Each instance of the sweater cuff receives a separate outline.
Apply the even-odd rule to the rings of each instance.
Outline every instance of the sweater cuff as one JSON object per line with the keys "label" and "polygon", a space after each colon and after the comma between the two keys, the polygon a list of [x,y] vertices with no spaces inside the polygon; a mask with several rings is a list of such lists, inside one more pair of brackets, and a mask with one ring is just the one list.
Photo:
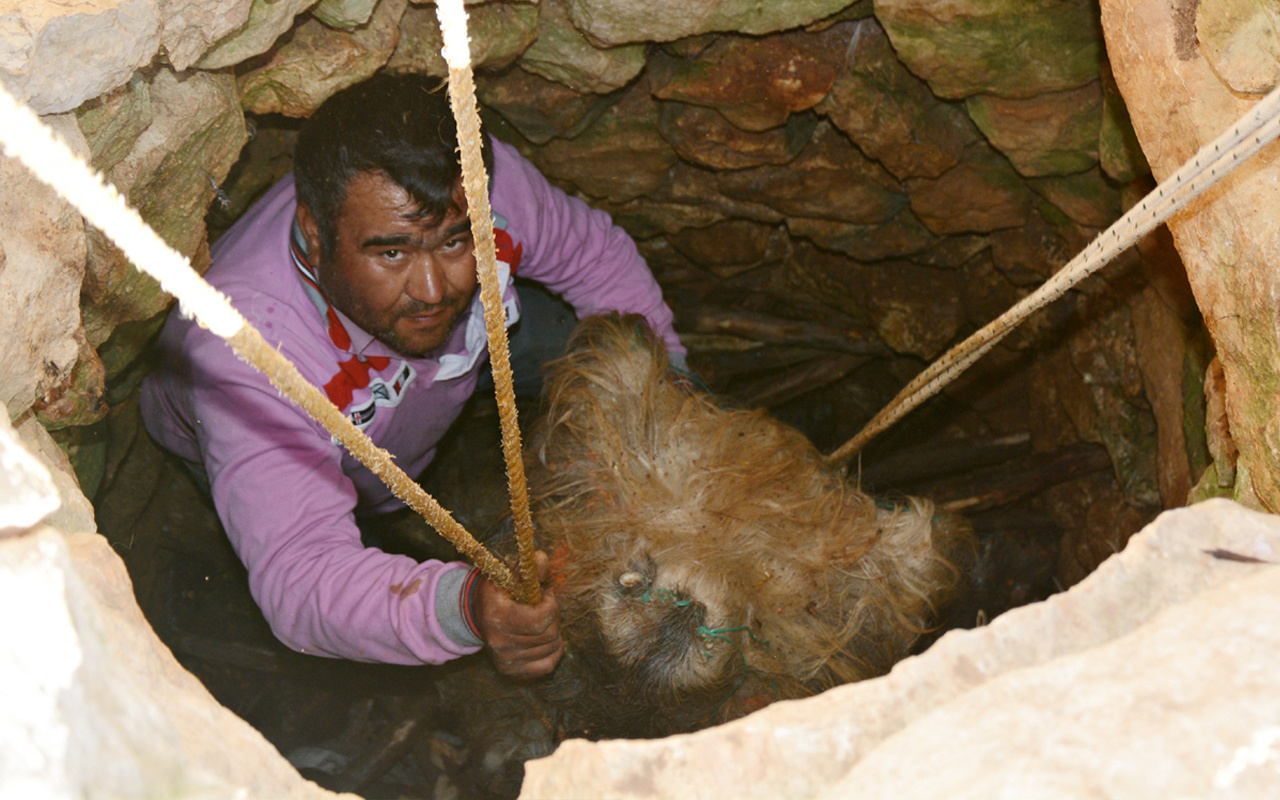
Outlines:
{"label": "sweater cuff", "polygon": [[459,569],[451,570],[441,577],[436,586],[435,607],[437,620],[444,632],[454,644],[463,647],[478,647],[484,644],[476,629],[472,618],[470,598],[476,582],[480,575],[480,571],[474,567],[468,570]]}

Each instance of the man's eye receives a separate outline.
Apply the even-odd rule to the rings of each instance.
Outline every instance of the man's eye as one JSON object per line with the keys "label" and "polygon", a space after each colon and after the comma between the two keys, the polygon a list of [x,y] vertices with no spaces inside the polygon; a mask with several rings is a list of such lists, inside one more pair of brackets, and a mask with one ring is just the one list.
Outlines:
{"label": "man's eye", "polygon": [[403,253],[404,252],[397,249],[384,250],[380,255],[383,258],[389,260],[398,260]]}
{"label": "man's eye", "polygon": [[444,242],[441,247],[442,250],[453,252],[463,249],[469,241],[469,237],[463,236],[458,236],[450,239]]}

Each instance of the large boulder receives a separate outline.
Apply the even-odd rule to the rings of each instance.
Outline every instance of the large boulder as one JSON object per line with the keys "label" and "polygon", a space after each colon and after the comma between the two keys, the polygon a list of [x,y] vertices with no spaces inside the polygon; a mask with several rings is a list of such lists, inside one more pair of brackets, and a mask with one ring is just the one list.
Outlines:
{"label": "large boulder", "polygon": [[692,58],[676,58],[659,51],[650,61],[650,85],[655,97],[713,108],[738,127],[748,131],[764,131],[782,125],[792,113],[811,108],[826,96],[843,66],[845,55],[858,30],[858,22],[843,22],[818,33],[797,31],[766,37],[722,36]]}
{"label": "large boulder", "polygon": [[88,0],[76,3],[36,2],[9,2],[0,7],[0,80],[19,100],[25,100],[37,113],[48,114],[70,111],[85,101],[126,82],[135,70],[151,61],[161,44],[161,13],[156,0]]}
{"label": "large boulder", "polygon": [[983,142],[975,142],[966,148],[961,161],[936,179],[918,178],[903,181],[910,195],[911,209],[932,232],[939,235],[974,232],[982,233],[1020,225],[1028,220],[1030,192],[1006,159]]}
{"label": "large boulder", "polygon": [[[57,448],[37,433],[17,436],[6,419],[0,418],[0,609],[0,639],[5,643],[0,665],[0,796],[19,798],[150,797],[276,797],[303,800],[338,797],[302,779],[259,733],[218,703],[193,675],[184,670],[147,624],[136,603],[126,569],[105,538],[93,531],[93,522]],[[40,521],[56,521],[79,533],[68,533]],[[36,444],[38,456],[24,448],[22,441]],[[70,513],[56,512],[60,503],[71,506]]]}
{"label": "large boulder", "polygon": [[741,169],[769,164],[780,165],[792,161],[811,140],[820,118],[813,114],[792,114],[783,125],[759,132],[745,130],[733,124],[713,108],[671,101],[660,104],[660,130],[663,136],[688,163],[715,169]]}
{"label": "large boulder", "polygon": [[178,71],[184,71],[206,54],[215,44],[238,29],[248,21],[253,3],[249,0],[160,0],[160,13],[162,20],[161,45],[171,66]]}
{"label": "large boulder", "polygon": [[1264,93],[1274,87],[1280,79],[1280,37],[1276,34],[1280,23],[1280,3],[1251,0],[1203,0],[1195,9],[1195,34],[1202,54],[1221,78],[1235,91],[1248,94]]}
{"label": "large boulder", "polygon": [[651,98],[646,81],[643,77],[626,90],[619,100],[605,109],[588,129],[572,140],[555,139],[528,154],[546,175],[596,198],[617,202],[626,202],[651,193],[668,182],[668,171],[678,160],[676,153],[659,133],[657,102]]}
{"label": "large boulder", "polygon": [[259,114],[278,113],[295,117],[308,117],[331,95],[370,76],[387,62],[396,48],[400,35],[399,23],[408,5],[408,0],[380,0],[368,23],[352,31],[336,30],[315,19],[306,20],[294,31],[289,39],[273,50],[263,65],[237,76],[243,109]]}
{"label": "large boulder", "polygon": [[834,220],[859,224],[877,224],[892,218],[906,206],[907,198],[895,179],[878,164],[867,158],[830,124],[823,121],[816,129],[811,143],[798,157],[784,166],[767,166],[718,173],[715,185],[722,196],[742,203],[758,204],[788,217],[805,217]]}
{"label": "large boulder", "polygon": [[536,39],[521,55],[519,63],[526,70],[561,83],[578,92],[604,94],[627,85],[646,66],[645,44],[635,44],[604,48],[596,47],[573,26],[560,0],[541,0]]}
{"label": "large boulder", "polygon": [[931,0],[875,0],[875,12],[903,62],[941,97],[963,98],[980,92],[1018,98],[1079,87],[1097,78],[1103,47],[1098,35],[1097,4],[1088,0],[958,0],[942,3]]}
{"label": "large boulder", "polygon": [[[1236,498],[1251,505],[1280,510],[1280,361],[1280,330],[1275,325],[1274,297],[1280,293],[1280,275],[1274,266],[1280,258],[1280,232],[1274,224],[1280,205],[1280,144],[1273,143],[1242,165],[1219,187],[1198,199],[1168,223],[1223,369],[1226,417],[1240,452],[1232,490]],[[1223,77],[1198,44],[1195,13],[1159,0],[1104,0],[1102,17],[1111,62],[1139,139],[1156,179],[1165,178],[1255,105],[1258,99],[1238,92]],[[1258,54],[1268,51],[1266,41],[1254,38],[1252,46]],[[1248,38],[1251,28],[1241,28],[1238,35]],[[1248,47],[1243,43],[1230,49],[1242,52]],[[1225,52],[1221,41],[1213,52]]]}
{"label": "large boulder", "polygon": [[995,95],[975,95],[967,99],[965,104],[971,118],[993,146],[1007,157],[1021,175],[1028,177],[1079,173],[1097,164],[1103,95],[1097,82],[1076,89],[1045,93],[1029,98],[1006,98]]}
{"label": "large boulder", "polygon": [[346,30],[351,30],[367,23],[377,5],[377,0],[321,0],[311,10],[312,16],[331,28]]}
{"label": "large boulder", "polygon": [[1041,798],[1124,797],[1272,797],[1280,790],[1280,763],[1274,756],[1280,698],[1272,689],[1275,660],[1280,657],[1280,621],[1272,611],[1280,598],[1280,521],[1220,500],[1164,514],[1080,585],[1047,601],[1009,612],[983,628],[949,633],[924,654],[900,663],[888,676],[838,688],[815,698],[780,703],[718,728],[658,741],[566,742],[552,757],[528,763],[522,797],[701,798],[849,797],[878,798],[996,797],[1030,792]]}
{"label": "large boulder", "polygon": [[[487,3],[468,10],[469,53],[472,65],[476,70],[498,70],[510,64],[538,37],[539,6],[524,4]],[[441,53],[443,42],[435,5],[410,6],[400,21],[400,39],[386,66],[389,71],[426,74],[441,77],[448,76],[448,67]]]}
{"label": "large boulder", "polygon": [[517,67],[508,71],[498,79],[482,74],[476,80],[477,95],[486,108],[496,112],[523,137],[536,144],[543,144],[554,138],[572,139],[585,130],[621,96],[618,92],[602,95],[575,91],[562,83],[544,78]]}
{"label": "large boulder", "polygon": [[[202,272],[208,265],[204,215],[247,138],[233,78],[230,74],[194,71],[179,74],[161,68],[146,86],[134,86],[81,115],[83,127],[93,137],[89,145],[105,160],[106,176],[155,231]],[[110,374],[131,363],[154,330],[159,316],[172,302],[154,279],[138,271],[100,231],[89,230],[89,262],[84,284],[85,324],[89,340],[103,356]]]}
{"label": "large boulder", "polygon": [[[14,159],[0,158],[0,246],[0,306],[8,312],[0,315],[0,375],[0,399],[5,405],[8,418],[16,418],[41,398],[65,385],[70,379],[81,350],[80,288],[85,274],[86,247],[84,222],[80,215]],[[43,119],[74,151],[87,159],[90,149],[70,113]]]}
{"label": "large boulder", "polygon": [[911,73],[896,56],[882,27],[873,18],[856,21],[844,65],[827,95],[815,108],[853,139],[863,152],[880,162],[898,178],[921,177],[935,178],[958,162],[965,146],[977,137],[963,109],[956,104],[939,101],[922,80]]}
{"label": "large boulder", "polygon": [[262,54],[271,48],[279,37],[292,27],[295,17],[315,4],[318,0],[253,0],[247,18],[234,30],[223,37],[197,61],[196,66],[203,69],[217,69],[234,65],[249,58]]}

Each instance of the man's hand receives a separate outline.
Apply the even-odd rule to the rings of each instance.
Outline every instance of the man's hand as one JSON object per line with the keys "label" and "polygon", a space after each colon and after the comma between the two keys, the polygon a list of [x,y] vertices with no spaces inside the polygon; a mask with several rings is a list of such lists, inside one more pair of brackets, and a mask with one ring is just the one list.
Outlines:
{"label": "man's hand", "polygon": [[[541,602],[534,606],[519,603],[485,577],[480,577],[474,590],[473,603],[474,621],[480,635],[490,650],[495,665],[502,674],[517,678],[535,678],[549,673],[555,668],[563,654],[564,645],[560,635],[558,606],[553,592],[544,588]],[[544,581],[549,575],[549,559],[543,551],[534,553],[539,581]]]}

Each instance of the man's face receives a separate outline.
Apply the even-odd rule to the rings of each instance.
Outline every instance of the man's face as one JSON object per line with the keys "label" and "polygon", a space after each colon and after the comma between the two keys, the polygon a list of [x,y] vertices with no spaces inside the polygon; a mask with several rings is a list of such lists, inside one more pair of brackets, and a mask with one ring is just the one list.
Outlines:
{"label": "man's face", "polygon": [[[454,199],[460,210],[450,211],[438,222],[419,216],[419,207],[411,195],[382,172],[360,172],[350,181],[335,223],[334,250],[317,258],[316,270],[320,286],[331,303],[359,326],[404,356],[421,357],[442,345],[471,302],[476,286],[475,260],[465,200],[460,188],[455,186]],[[321,253],[319,234],[308,208],[300,206],[298,220],[311,254]]]}

